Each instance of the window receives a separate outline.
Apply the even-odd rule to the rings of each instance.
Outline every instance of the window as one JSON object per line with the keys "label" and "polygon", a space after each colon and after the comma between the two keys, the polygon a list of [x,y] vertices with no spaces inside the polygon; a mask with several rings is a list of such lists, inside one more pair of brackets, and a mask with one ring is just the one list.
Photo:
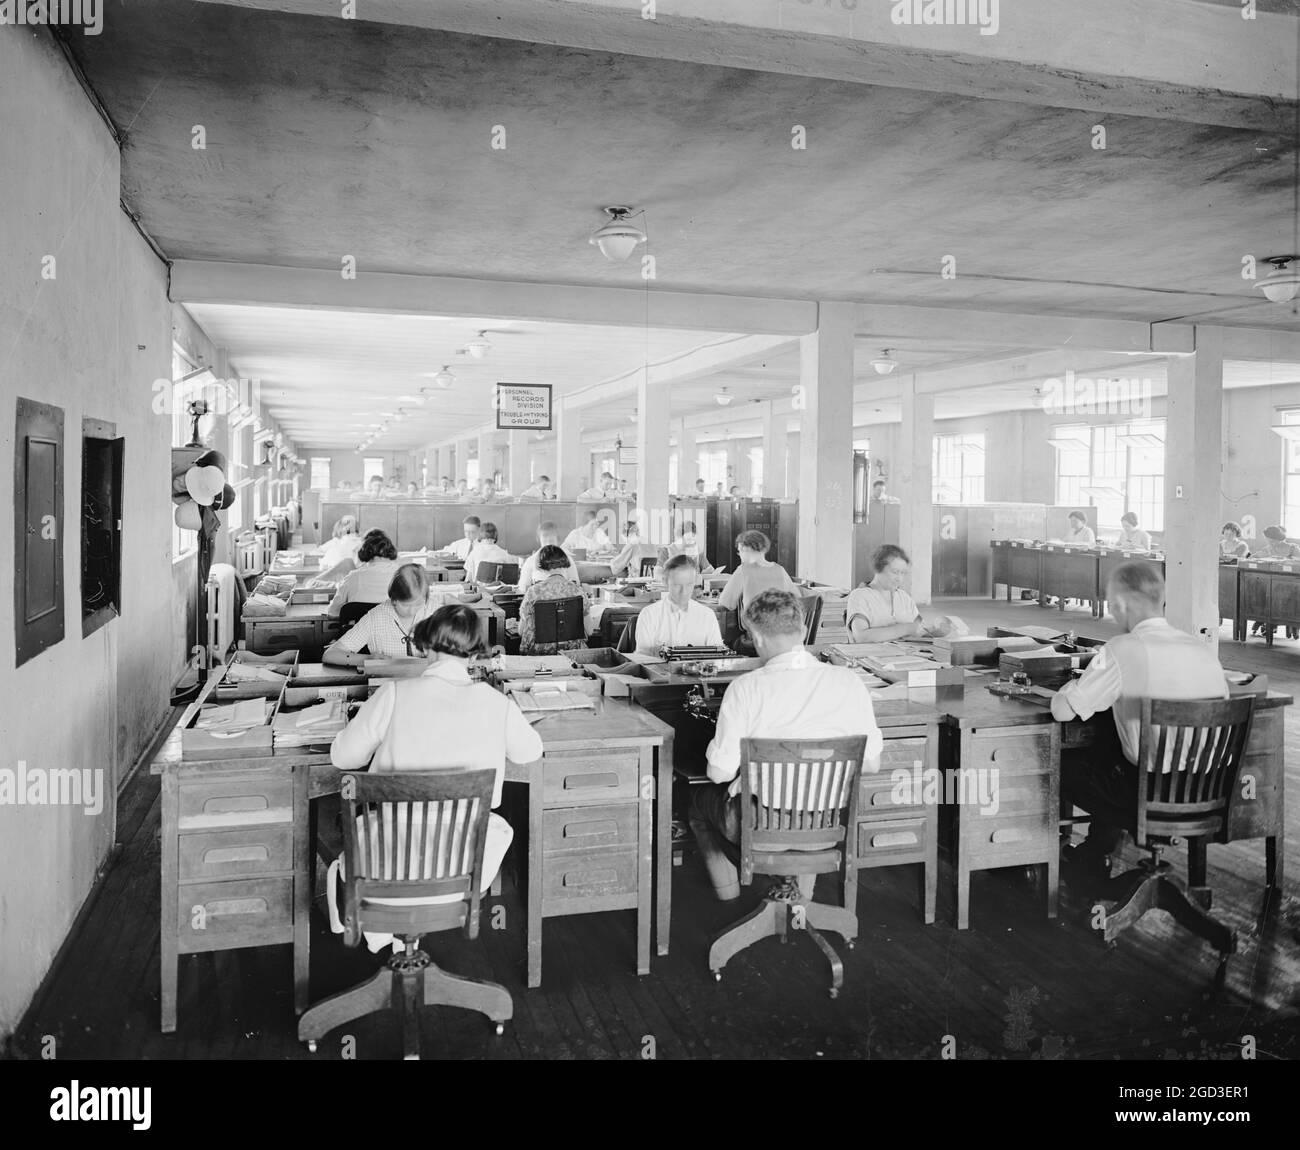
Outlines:
{"label": "window", "polygon": [[728,453],[725,442],[716,445],[700,446],[698,454],[699,468],[699,477],[705,481],[705,493],[714,494],[720,483],[725,495],[728,485]]}
{"label": "window", "polygon": [[932,454],[932,498],[935,503],[982,503],[984,499],[984,434],[934,436]]}
{"label": "window", "polygon": [[123,440],[117,438],[114,424],[92,419],[83,419],[81,529],[81,585],[83,638],[120,614],[122,484]]}
{"label": "window", "polygon": [[310,488],[316,490],[329,490],[331,485],[330,480],[331,461],[329,457],[310,457]]}
{"label": "window", "polygon": [[363,457],[363,481],[362,485],[363,491],[367,488],[371,479],[375,477],[384,479],[384,461],[382,457]]}
{"label": "window", "polygon": [[470,459],[466,461],[465,470],[465,477],[468,487],[473,488],[479,480],[479,461],[476,459]]}
{"label": "window", "polygon": [[1061,506],[1096,506],[1098,526],[1118,531],[1121,517],[1127,510],[1136,514],[1142,529],[1162,531],[1164,505],[1165,423],[1162,419],[1093,427],[1086,425],[1062,425],[1054,428],[1050,441],[1056,452],[1056,503]]}
{"label": "window", "polygon": [[[1283,523],[1288,537],[1300,535],[1300,441],[1286,438],[1283,442],[1284,474],[1284,492]],[[1279,412],[1281,425],[1300,425],[1300,409],[1290,409]]]}
{"label": "window", "polygon": [[748,455],[750,470],[750,488],[749,493],[753,498],[761,497],[767,494],[762,491],[762,482],[764,470],[764,449],[761,445],[748,450]]}
{"label": "window", "polygon": [[669,453],[669,463],[668,486],[669,491],[674,494],[681,494],[681,490],[679,486],[679,465],[680,451],[674,451]]}

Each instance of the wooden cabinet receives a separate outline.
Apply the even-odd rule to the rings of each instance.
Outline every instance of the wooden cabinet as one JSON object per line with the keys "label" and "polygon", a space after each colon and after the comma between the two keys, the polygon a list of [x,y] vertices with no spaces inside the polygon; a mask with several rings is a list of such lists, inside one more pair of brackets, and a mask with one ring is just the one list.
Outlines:
{"label": "wooden cabinet", "polygon": [[1011,601],[1014,589],[1038,590],[1042,579],[1041,560],[1041,548],[1017,544],[1006,540],[998,540],[991,543],[991,596],[996,598],[998,585],[1005,586],[1007,602]]}
{"label": "wooden cabinet", "polygon": [[1271,613],[1271,577],[1267,572],[1251,570],[1241,570],[1239,576],[1239,600],[1241,613],[1245,618],[1253,620],[1267,620]]}
{"label": "wooden cabinet", "polygon": [[1219,568],[1218,591],[1220,618],[1230,620],[1232,624],[1232,638],[1237,639],[1242,638],[1241,616],[1239,606],[1238,569],[1235,565],[1221,564]]}

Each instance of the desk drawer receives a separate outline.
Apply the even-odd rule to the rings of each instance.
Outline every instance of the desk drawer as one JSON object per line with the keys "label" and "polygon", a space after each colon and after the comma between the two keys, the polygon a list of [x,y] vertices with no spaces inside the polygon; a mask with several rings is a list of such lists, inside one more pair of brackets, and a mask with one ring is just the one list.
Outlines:
{"label": "desk drawer", "polygon": [[263,827],[184,834],[179,836],[179,873],[181,881],[195,879],[218,880],[242,875],[293,870],[293,828],[291,824],[284,823]]}
{"label": "desk drawer", "polygon": [[1042,850],[1046,852],[1054,852],[1059,849],[1057,818],[1042,814],[1015,817],[1011,816],[980,817],[977,808],[964,808],[959,834],[962,840],[962,850],[973,858],[988,858],[1003,854],[1018,855],[1027,851]]}
{"label": "desk drawer", "polygon": [[857,831],[858,837],[857,852],[859,865],[873,865],[879,860],[891,859],[895,856],[913,856],[924,852],[928,844],[928,837],[932,832],[930,820],[925,816],[897,819],[859,821]]}
{"label": "desk drawer", "polygon": [[587,900],[595,901],[621,895],[635,895],[638,890],[638,853],[634,850],[623,851],[587,852],[549,856],[544,862],[543,889],[544,905],[569,904],[569,909],[577,909],[572,905]]}
{"label": "desk drawer", "polygon": [[345,629],[340,619],[333,617],[318,619],[318,633],[316,639],[317,644],[323,648],[331,644],[343,634]]}
{"label": "desk drawer", "polygon": [[287,650],[309,650],[315,647],[317,642],[317,620],[293,621],[265,620],[251,620],[245,622],[246,636],[249,649],[260,654],[272,654]]}
{"label": "desk drawer", "polygon": [[177,907],[180,949],[186,952],[272,944],[291,941],[293,926],[293,877],[250,879],[183,885],[179,886]]}
{"label": "desk drawer", "polygon": [[[937,775],[928,779],[924,772],[916,773],[910,764],[899,763],[887,772],[883,765],[879,774],[862,776],[859,786],[859,816],[877,818],[921,811],[930,797],[940,804],[943,800],[942,777]],[[891,776],[893,770],[907,771],[907,779],[896,785]]]}
{"label": "desk drawer", "polygon": [[608,803],[612,801],[639,799],[639,754],[620,751],[606,755],[581,754],[577,755],[547,754],[543,762],[543,801],[546,806],[569,806],[588,803]]}
{"label": "desk drawer", "polygon": [[293,779],[287,774],[270,775],[183,784],[179,789],[178,812],[178,830],[185,831],[257,826],[268,824],[291,823],[293,816]]}
{"label": "desk drawer", "polygon": [[969,754],[960,765],[967,768],[981,768],[996,767],[1002,775],[1036,773],[1051,769],[1051,731],[1048,726],[1037,731],[1011,734],[1004,730],[986,729],[973,732],[969,742]]}
{"label": "desk drawer", "polygon": [[614,806],[591,806],[553,809],[543,812],[543,853],[548,854],[595,848],[635,848],[639,841],[639,803],[632,802]]}
{"label": "desk drawer", "polygon": [[[1033,774],[1024,773],[1000,774],[990,777],[970,777],[963,783],[959,780],[955,793],[956,800],[963,802],[972,816],[984,820],[1006,816],[1049,815],[1051,806],[1051,775],[1046,771]],[[992,806],[996,799],[996,810]]]}

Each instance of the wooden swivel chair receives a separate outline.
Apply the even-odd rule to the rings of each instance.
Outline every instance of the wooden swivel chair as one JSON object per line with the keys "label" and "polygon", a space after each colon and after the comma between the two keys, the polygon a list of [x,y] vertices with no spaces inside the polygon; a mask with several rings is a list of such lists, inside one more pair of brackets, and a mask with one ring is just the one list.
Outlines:
{"label": "wooden swivel chair", "polygon": [[[617,653],[632,653],[636,651],[636,624],[640,609],[626,613],[621,617],[623,621],[614,646]],[[618,621],[608,619],[614,609],[606,611],[602,618],[602,629],[604,629],[608,620],[611,627]]]}
{"label": "wooden swivel chair", "polygon": [[[344,1023],[392,1006],[401,1016],[404,1058],[419,1059],[420,1006],[450,1005],[478,1011],[495,1022],[498,1036],[514,1013],[511,994],[498,984],[456,976],[440,969],[418,945],[425,934],[461,927],[468,938],[478,938],[484,848],[494,783],[492,770],[440,770],[427,773],[346,774],[342,779],[345,883],[344,940],[347,946],[360,946],[365,931],[390,933],[405,946],[388,960],[387,968],[359,986],[326,999],[310,1008],[299,1020],[298,1037],[314,1052],[321,1037]],[[386,905],[375,899],[437,897],[447,900],[438,903]]]}
{"label": "wooden swivel chair", "polygon": [[739,846],[740,883],[750,885],[756,872],[779,875],[837,873],[842,877],[843,905],[804,901],[801,894],[792,901],[768,896],[754,912],[719,935],[711,945],[708,964],[719,982],[728,959],[761,939],[775,936],[785,942],[789,928],[806,931],[830,961],[832,976],[831,997],[836,998],[843,981],[843,963],[819,930],[839,932],[851,950],[858,931],[856,912],[857,875],[855,834],[860,772],[866,744],[865,736],[799,740],[741,739],[741,840]]}
{"label": "wooden swivel chair", "polygon": [[[1149,856],[1138,867],[1109,880],[1101,905],[1104,909],[1103,936],[1108,944],[1152,909],[1165,909],[1182,925],[1211,943],[1220,953],[1219,978],[1223,977],[1228,955],[1236,951],[1236,932],[1209,916],[1210,891],[1205,885],[1206,850],[1209,840],[1222,832],[1251,726],[1254,696],[1223,700],[1144,700],[1142,706],[1137,784],[1133,803],[1112,810],[1093,802],[1090,813],[1126,829]],[[1159,857],[1165,847],[1181,839],[1188,839],[1188,870],[1191,890],[1171,873],[1170,865]],[[1167,760],[1171,770],[1161,769]]]}
{"label": "wooden swivel chair", "polygon": [[[527,609],[533,611],[533,648],[554,645],[558,651],[585,646],[585,599],[582,595],[568,598],[548,600],[538,600],[529,605]],[[529,654],[532,650],[524,651],[521,646],[521,654]]]}
{"label": "wooden swivel chair", "polygon": [[342,629],[346,631],[377,605],[377,603],[349,602],[344,604],[340,610],[339,619]]}
{"label": "wooden swivel chair", "polygon": [[639,575],[642,577],[648,577],[652,576],[658,563],[657,557],[642,557],[639,563]]}

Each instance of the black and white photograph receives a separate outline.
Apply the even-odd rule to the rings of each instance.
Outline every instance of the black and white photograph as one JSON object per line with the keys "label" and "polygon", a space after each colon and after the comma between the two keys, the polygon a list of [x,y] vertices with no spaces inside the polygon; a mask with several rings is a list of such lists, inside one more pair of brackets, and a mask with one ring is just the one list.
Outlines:
{"label": "black and white photograph", "polygon": [[[215,1099],[258,1088],[257,1061],[289,1064],[300,1107],[356,1081],[404,1111],[411,1086],[345,1067],[358,1062],[865,1062],[891,1098],[925,1061],[945,1063],[930,1132],[974,1133],[970,1115],[1042,1091],[1078,1133],[1254,1129],[1286,1104],[1282,1064],[1300,1051],[1300,0],[0,0],[0,1057],[24,1122],[175,1134],[212,1077],[213,1136],[233,1117]],[[343,1133],[314,1105],[294,1130]],[[575,1088],[547,1070],[546,1099]]]}

